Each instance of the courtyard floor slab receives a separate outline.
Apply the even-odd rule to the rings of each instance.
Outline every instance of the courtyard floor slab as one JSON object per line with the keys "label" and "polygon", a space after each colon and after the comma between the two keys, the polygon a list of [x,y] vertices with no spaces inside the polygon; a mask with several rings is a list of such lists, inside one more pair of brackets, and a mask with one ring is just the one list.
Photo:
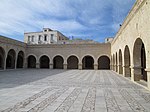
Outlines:
{"label": "courtyard floor slab", "polygon": [[16,70],[0,71],[0,112],[150,112],[150,92],[141,86],[118,74],[110,70],[61,70],[39,69],[25,69],[23,70]]}

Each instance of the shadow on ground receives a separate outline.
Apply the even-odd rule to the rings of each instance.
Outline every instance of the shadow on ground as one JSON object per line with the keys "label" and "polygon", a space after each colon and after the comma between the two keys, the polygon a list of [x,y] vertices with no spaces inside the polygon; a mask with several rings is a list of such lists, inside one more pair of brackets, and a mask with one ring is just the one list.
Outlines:
{"label": "shadow on ground", "polygon": [[0,89],[7,88],[11,88],[22,85],[32,82],[43,79],[44,78],[54,75],[57,75],[64,72],[67,72],[67,70],[59,70],[43,69],[22,69],[20,70],[14,70],[0,71]]}

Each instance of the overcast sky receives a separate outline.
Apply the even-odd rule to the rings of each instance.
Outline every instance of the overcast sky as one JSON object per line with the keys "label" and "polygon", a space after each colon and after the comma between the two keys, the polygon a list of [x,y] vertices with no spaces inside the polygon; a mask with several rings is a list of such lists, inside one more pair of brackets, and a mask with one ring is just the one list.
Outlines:
{"label": "overcast sky", "polygon": [[96,41],[103,42],[105,37],[114,37],[120,26],[125,18],[132,7],[135,1],[136,0],[0,0],[0,35],[6,36],[15,39],[23,41],[24,37],[24,32],[32,32],[41,31],[43,27],[50,28],[54,30],[57,30],[61,32],[68,37],[74,36],[75,37],[79,37],[85,39],[92,39]]}

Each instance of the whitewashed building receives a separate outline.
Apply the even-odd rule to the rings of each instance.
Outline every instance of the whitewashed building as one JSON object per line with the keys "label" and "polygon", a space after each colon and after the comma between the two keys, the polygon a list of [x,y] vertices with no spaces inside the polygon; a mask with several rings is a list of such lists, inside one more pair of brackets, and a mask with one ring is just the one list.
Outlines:
{"label": "whitewashed building", "polygon": [[58,31],[56,30],[52,30],[48,28],[43,28],[43,31],[39,32],[30,32],[24,33],[24,40],[25,38],[24,42],[28,44],[52,44],[59,43],[59,41],[66,40],[70,39],[68,38]]}

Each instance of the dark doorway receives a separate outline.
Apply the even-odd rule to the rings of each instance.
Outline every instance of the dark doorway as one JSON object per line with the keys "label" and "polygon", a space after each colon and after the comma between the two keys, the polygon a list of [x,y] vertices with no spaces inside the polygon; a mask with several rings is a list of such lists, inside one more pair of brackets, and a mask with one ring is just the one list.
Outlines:
{"label": "dark doorway", "polygon": [[0,48],[0,69],[4,69],[4,61],[5,59],[4,60],[5,56],[5,52],[3,48],[1,46]]}
{"label": "dark doorway", "polygon": [[[146,67],[146,56],[145,47],[143,41],[139,38],[135,41],[133,55],[135,69],[134,70],[135,79],[133,80],[138,81],[141,79],[147,81],[147,72],[145,71]],[[141,70],[138,69],[141,68]]]}
{"label": "dark doorway", "polygon": [[49,65],[50,61],[48,57],[49,56],[42,56],[40,59],[40,68],[49,68]]}
{"label": "dark doorway", "polygon": [[147,81],[147,72],[145,71],[146,67],[146,57],[144,44],[142,42],[141,53],[141,66],[142,70],[141,68],[142,75],[142,79],[146,81]]}
{"label": "dark doorway", "polygon": [[9,50],[6,61],[6,68],[9,69],[14,69],[15,67],[15,62],[16,54],[14,50],[12,49],[10,50]]}
{"label": "dark doorway", "polygon": [[63,67],[64,59],[60,56],[56,56],[55,58],[54,56],[53,63],[53,68],[56,69],[63,69]]}
{"label": "dark doorway", "polygon": [[18,53],[17,62],[17,68],[23,68],[24,59],[24,55],[23,51],[21,51]]}
{"label": "dark doorway", "polygon": [[110,61],[109,57],[105,56],[101,56],[98,60],[98,69],[101,69],[110,70]]}
{"label": "dark doorway", "polygon": [[67,69],[78,69],[78,58],[75,56],[70,56],[67,60]]}
{"label": "dark doorway", "polygon": [[125,46],[124,55],[124,63],[125,67],[124,65],[125,69],[125,77],[131,77],[131,73],[130,62],[130,51],[128,46]]}
{"label": "dark doorway", "polygon": [[85,69],[94,69],[94,59],[90,56],[85,56],[82,60],[82,68]]}
{"label": "dark doorway", "polygon": [[35,57],[31,55],[31,56],[28,57],[28,68],[36,68],[36,58]]}

